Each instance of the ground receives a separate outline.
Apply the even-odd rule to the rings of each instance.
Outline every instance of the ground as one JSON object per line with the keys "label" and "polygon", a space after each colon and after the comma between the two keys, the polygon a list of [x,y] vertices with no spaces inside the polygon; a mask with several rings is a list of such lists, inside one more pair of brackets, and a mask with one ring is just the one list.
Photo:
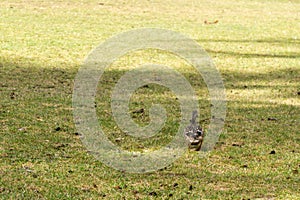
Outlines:
{"label": "ground", "polygon": [[[0,41],[1,47],[0,62],[1,92],[0,185],[0,199],[222,199],[300,199],[299,181],[300,159],[300,98],[300,1],[277,0],[265,1],[258,0],[252,1],[240,0],[210,1],[206,0],[192,1],[171,0],[163,1],[154,0],[128,1],[89,0],[71,1],[3,0],[0,4]],[[208,52],[222,76],[227,96],[227,114],[224,128],[215,149],[205,158],[199,157],[198,152],[188,152],[165,169],[147,174],[131,174],[118,171],[106,166],[89,154],[80,139],[80,135],[75,128],[72,111],[72,98],[74,79],[80,66],[89,52],[102,42],[118,33],[142,27],[152,27],[168,29],[181,33],[193,39]],[[106,71],[99,83],[96,104],[98,116],[109,139],[124,149],[140,151],[151,148],[157,148],[168,143],[178,125],[178,112],[169,115],[166,126],[158,136],[146,141],[132,139],[118,129],[113,121],[109,104],[109,92],[116,82],[130,67],[145,63],[169,64],[183,74],[195,89],[199,98],[201,123],[206,130],[210,116],[210,102],[205,84],[197,72],[183,60],[167,53],[155,50],[133,52],[117,60],[110,69]],[[138,123],[145,124],[149,119],[147,108],[152,99],[165,105],[167,109],[179,109],[172,93],[164,88],[151,84],[140,89],[133,95],[130,107],[133,119]],[[142,108],[145,112],[137,112]]]}

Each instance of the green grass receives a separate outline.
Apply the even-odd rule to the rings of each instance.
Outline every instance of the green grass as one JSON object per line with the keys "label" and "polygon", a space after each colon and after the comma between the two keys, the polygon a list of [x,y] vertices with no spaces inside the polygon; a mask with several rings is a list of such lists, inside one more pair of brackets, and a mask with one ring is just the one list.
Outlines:
{"label": "green grass", "polygon": [[[70,1],[5,0],[0,2],[0,78],[1,92],[0,117],[1,128],[0,149],[0,199],[200,199],[300,199],[299,181],[300,165],[300,35],[300,1],[275,0],[269,1],[226,0],[222,1],[145,1],[96,1],[92,0]],[[227,116],[223,133],[213,152],[203,159],[195,152],[188,152],[166,169],[148,174],[131,174],[119,172],[104,165],[87,152],[76,132],[72,116],[72,102],[73,82],[80,65],[91,50],[106,39],[120,32],[140,27],[155,27],[169,29],[180,32],[196,40],[212,57],[223,78],[227,96]],[[176,130],[179,113],[169,115],[167,124],[158,136],[150,140],[134,140],[117,128],[113,120],[108,102],[111,88],[129,67],[151,62],[170,65],[180,71],[191,83],[199,97],[201,113],[200,119],[206,129],[210,113],[208,93],[201,78],[188,64],[172,55],[158,51],[139,51],[121,58],[105,73],[98,87],[97,102],[97,111],[108,136],[113,141],[117,138],[122,138],[121,142],[114,142],[123,148],[141,151],[150,148],[158,148],[172,139],[172,133]],[[131,114],[136,123],[146,124],[149,119],[147,108],[153,100],[165,104],[168,110],[179,110],[171,92],[154,84],[146,88],[139,89],[132,98],[131,111],[145,107],[145,114]],[[218,20],[217,24],[204,24],[205,19],[210,22]],[[273,149],[276,154],[269,154]]]}

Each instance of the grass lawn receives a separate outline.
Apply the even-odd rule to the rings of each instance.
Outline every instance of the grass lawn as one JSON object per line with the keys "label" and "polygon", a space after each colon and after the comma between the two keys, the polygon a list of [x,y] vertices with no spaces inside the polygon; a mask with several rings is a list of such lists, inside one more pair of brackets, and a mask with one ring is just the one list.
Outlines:
{"label": "grass lawn", "polygon": [[[126,1],[90,0],[69,1],[57,0],[42,1],[34,0],[1,0],[0,5],[0,128],[0,199],[300,199],[300,22],[300,0],[256,0],[252,1],[240,0],[209,1],[155,0]],[[152,27],[168,29],[179,32],[197,41],[211,56],[223,79],[225,85],[227,98],[227,114],[224,129],[214,150],[207,157],[201,158],[197,152],[188,152],[170,166],[156,172],[144,174],[131,174],[118,171],[106,166],[89,154],[81,142],[80,135],[75,129],[72,110],[72,96],[74,79],[78,70],[88,53],[102,42],[118,33],[142,27]],[[138,151],[158,148],[168,143],[178,128],[178,103],[171,91],[156,85],[140,88],[132,97],[130,108],[132,118],[138,123],[144,125],[149,122],[148,107],[154,101],[165,105],[167,110],[171,110],[166,125],[158,135],[148,140],[142,140],[129,137],[118,128],[113,120],[109,103],[110,92],[117,81],[131,67],[146,63],[167,64],[175,68],[188,79],[199,97],[201,123],[206,130],[209,123],[210,113],[210,103],[207,89],[200,75],[184,61],[168,53],[155,50],[145,50],[130,53],[116,61],[104,74],[99,83],[96,99],[98,117],[109,139],[124,149]],[[142,108],[146,109],[144,113],[133,112]]]}

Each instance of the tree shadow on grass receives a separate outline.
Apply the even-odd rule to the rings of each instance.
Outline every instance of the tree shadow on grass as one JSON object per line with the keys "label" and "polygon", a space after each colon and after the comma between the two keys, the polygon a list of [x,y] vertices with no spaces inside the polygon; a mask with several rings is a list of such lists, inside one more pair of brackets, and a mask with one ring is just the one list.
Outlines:
{"label": "tree shadow on grass", "polygon": [[260,43],[279,44],[300,44],[300,39],[286,38],[279,39],[277,38],[267,38],[265,39],[235,39],[237,40],[231,39],[196,39],[197,42],[212,42],[229,43]]}
{"label": "tree shadow on grass", "polygon": [[241,53],[230,51],[223,51],[217,50],[205,49],[208,53],[219,54],[219,55],[230,56],[238,57],[243,58],[290,58],[294,59],[296,58],[300,58],[300,53],[296,52],[288,52],[285,54],[275,54],[257,53]]}
{"label": "tree shadow on grass", "polygon": [[[300,53],[298,52],[288,52],[279,54],[273,53],[274,54],[262,53],[248,53],[229,51],[225,51],[209,49],[205,49],[208,53],[219,54],[219,55],[230,56],[238,57],[243,58],[289,58],[293,59],[296,58],[300,58]],[[289,38],[285,39],[281,39],[269,38],[271,39],[267,39],[239,40],[235,40],[229,39],[231,40],[223,39],[198,39],[196,40],[198,43],[205,42],[236,43],[242,44],[245,43],[263,43],[274,44],[278,44],[282,45],[287,44],[299,45],[300,43],[300,39],[295,39]]]}
{"label": "tree shadow on grass", "polygon": [[[143,185],[139,188],[148,194],[150,189],[157,189],[168,194],[170,187],[154,186],[157,181],[162,181],[174,189],[175,183],[186,186],[182,191],[192,192],[188,190],[192,183],[195,192],[203,191],[204,196],[210,196],[212,191],[217,191],[221,196],[222,190],[218,188],[224,184],[228,186],[229,196],[233,193],[243,195],[245,190],[249,191],[249,186],[256,189],[250,189],[254,196],[259,193],[268,192],[274,194],[282,189],[287,190],[293,194],[297,192],[296,179],[292,172],[299,169],[295,166],[297,156],[299,156],[299,121],[297,117],[299,113],[299,107],[291,105],[266,103],[265,101],[248,101],[247,99],[233,100],[228,99],[228,109],[225,127],[225,133],[221,137],[221,143],[217,145],[214,154],[210,159],[217,161],[216,165],[212,164],[202,163],[200,157],[176,163],[168,170],[142,175],[136,175],[126,174],[103,167],[91,157],[87,157],[84,148],[79,148],[80,141],[75,131],[72,116],[72,99],[73,83],[77,70],[71,69],[28,67],[17,67],[14,63],[1,66],[1,99],[1,108],[2,146],[4,150],[2,160],[11,167],[3,172],[10,178],[10,192],[19,193],[18,185],[13,177],[24,177],[24,173],[20,169],[21,164],[29,162],[47,163],[47,171],[41,173],[45,179],[53,180],[53,173],[61,175],[55,177],[55,182],[68,183],[74,183],[74,179],[81,182],[80,177],[84,177],[87,185],[97,183],[95,177],[102,180],[108,190],[115,185],[122,184],[125,179],[128,188],[136,187],[136,183],[145,180],[151,187]],[[273,69],[271,73],[240,73],[234,70],[221,72],[225,79],[225,84],[231,89],[250,89],[254,87],[258,89],[286,89],[290,86],[282,83],[299,79],[299,70],[293,69]],[[125,72],[116,70],[108,74],[108,84],[115,82]],[[215,172],[222,166],[243,169],[241,174],[234,174],[234,170],[221,173]],[[78,176],[69,175],[70,168],[94,166],[95,162],[99,164],[96,168],[71,172]],[[255,174],[260,165],[269,166],[268,171]],[[281,80],[271,85],[260,84],[275,79]],[[295,90],[295,93],[289,93],[287,97],[299,97]],[[40,182],[36,185],[48,185],[49,182]],[[272,149],[276,151],[275,155],[269,154]],[[120,193],[132,193],[124,189]],[[279,160],[286,159],[288,165]],[[249,85],[253,81],[257,81],[255,85]],[[292,89],[300,89],[298,84]],[[232,186],[237,180],[240,184]],[[206,87],[198,83],[197,87]],[[87,191],[75,191],[82,194]],[[195,75],[186,73],[187,77]],[[59,172],[55,169],[59,165]],[[28,188],[22,188],[25,192]],[[122,181],[120,177],[125,177]]]}

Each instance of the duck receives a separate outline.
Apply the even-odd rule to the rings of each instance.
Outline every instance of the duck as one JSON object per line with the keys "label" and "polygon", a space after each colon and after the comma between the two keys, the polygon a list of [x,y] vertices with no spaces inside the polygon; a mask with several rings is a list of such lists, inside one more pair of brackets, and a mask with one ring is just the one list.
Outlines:
{"label": "duck", "polygon": [[190,121],[190,125],[185,128],[184,133],[185,138],[188,145],[189,149],[194,149],[195,151],[199,151],[201,148],[203,142],[204,136],[204,132],[201,126],[197,123],[197,119],[198,115],[197,111],[193,111],[191,120]]}

